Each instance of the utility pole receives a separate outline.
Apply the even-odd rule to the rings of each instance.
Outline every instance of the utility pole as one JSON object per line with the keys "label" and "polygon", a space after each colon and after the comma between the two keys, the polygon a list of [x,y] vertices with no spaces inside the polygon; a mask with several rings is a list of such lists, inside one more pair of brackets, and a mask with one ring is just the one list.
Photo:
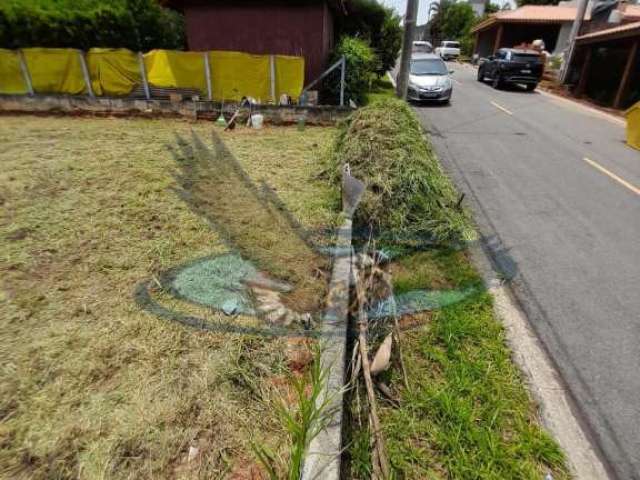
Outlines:
{"label": "utility pole", "polygon": [[588,0],[578,0],[577,10],[576,15],[569,38],[569,46],[566,52],[563,64],[562,65],[560,73],[560,84],[566,83],[570,68],[571,63],[575,54],[575,45],[576,39],[579,34],[585,14],[588,4]]}
{"label": "utility pole", "polygon": [[410,65],[417,15],[419,0],[407,0],[406,12],[404,22],[404,36],[400,64],[399,74],[397,80],[397,96],[403,100],[407,98],[408,81]]}

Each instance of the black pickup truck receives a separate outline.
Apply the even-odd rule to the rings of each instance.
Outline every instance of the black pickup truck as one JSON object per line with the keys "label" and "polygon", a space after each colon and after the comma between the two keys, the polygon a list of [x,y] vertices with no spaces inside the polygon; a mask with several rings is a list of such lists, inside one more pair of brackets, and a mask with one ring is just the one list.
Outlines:
{"label": "black pickup truck", "polygon": [[491,56],[482,61],[478,69],[477,79],[481,82],[491,80],[492,86],[497,89],[509,84],[522,84],[530,91],[534,90],[541,79],[544,67],[543,58],[539,52],[532,50],[526,50],[503,48],[496,52],[495,56]]}

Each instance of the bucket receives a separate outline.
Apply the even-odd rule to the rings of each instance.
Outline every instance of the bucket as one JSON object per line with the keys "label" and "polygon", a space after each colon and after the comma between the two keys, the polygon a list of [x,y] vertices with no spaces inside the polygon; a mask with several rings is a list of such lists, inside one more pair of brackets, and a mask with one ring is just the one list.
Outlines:
{"label": "bucket", "polygon": [[251,122],[252,128],[257,129],[261,129],[263,125],[264,118],[262,114],[253,114],[251,117]]}

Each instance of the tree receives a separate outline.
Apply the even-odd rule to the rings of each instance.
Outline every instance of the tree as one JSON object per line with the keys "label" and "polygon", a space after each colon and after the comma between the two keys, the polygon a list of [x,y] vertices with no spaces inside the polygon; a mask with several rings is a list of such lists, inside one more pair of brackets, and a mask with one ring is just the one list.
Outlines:
{"label": "tree", "polygon": [[473,9],[469,3],[456,3],[451,0],[441,0],[440,6],[431,23],[431,36],[435,41],[450,40],[454,40],[463,41],[469,36],[469,32],[475,21],[475,15]]}
{"label": "tree", "polygon": [[[369,90],[371,83],[375,77],[376,68],[379,66],[379,60],[367,42],[357,38],[347,36],[343,36],[339,41],[332,56],[332,62],[336,61],[343,56],[345,57],[347,69],[346,70],[345,99],[354,101],[359,104],[364,103],[366,92]],[[332,75],[329,77],[329,81],[324,83],[325,87],[322,92],[323,98],[331,102],[338,98],[339,92],[339,88],[338,71],[334,71]]]}
{"label": "tree", "polygon": [[390,8],[384,6],[375,0],[352,0],[345,3],[346,15],[337,15],[335,28],[337,37],[349,36],[359,38],[369,43],[379,60],[378,73],[383,74],[393,67],[398,56],[402,42],[402,30],[399,16]]}
{"label": "tree", "polygon": [[108,2],[97,0],[18,0],[4,1],[0,0],[0,48],[53,47],[88,49],[94,47],[121,47],[133,50],[150,50],[155,48],[180,49],[184,47],[184,17],[177,12],[163,8],[154,0],[112,0]]}
{"label": "tree", "polygon": [[485,9],[484,12],[485,16],[496,13],[501,10],[500,6],[497,4],[487,1],[485,5]]}

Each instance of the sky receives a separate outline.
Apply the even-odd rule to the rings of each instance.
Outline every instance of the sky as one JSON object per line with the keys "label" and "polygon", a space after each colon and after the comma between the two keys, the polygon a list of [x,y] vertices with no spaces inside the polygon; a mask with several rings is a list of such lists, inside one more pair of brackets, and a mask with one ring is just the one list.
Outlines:
{"label": "sky", "polygon": [[[418,19],[417,24],[421,25],[427,22],[428,9],[429,5],[433,0],[419,0],[419,4]],[[406,0],[379,0],[381,3],[394,8],[402,17],[406,10]],[[502,5],[505,0],[493,0],[493,4],[494,3]],[[513,1],[511,1],[512,9],[515,5]]]}

